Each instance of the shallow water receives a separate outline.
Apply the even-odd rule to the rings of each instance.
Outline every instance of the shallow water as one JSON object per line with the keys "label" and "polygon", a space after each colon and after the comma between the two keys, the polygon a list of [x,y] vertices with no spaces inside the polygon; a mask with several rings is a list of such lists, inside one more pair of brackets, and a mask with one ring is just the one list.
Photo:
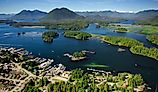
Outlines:
{"label": "shallow water", "polygon": [[[128,48],[122,47],[126,49],[126,52],[117,52],[117,51],[119,47],[117,46],[108,45],[107,43],[103,43],[99,40],[95,39],[92,39],[84,41],[77,40],[63,37],[63,30],[53,30],[56,31],[60,34],[51,44],[43,42],[41,36],[41,32],[47,31],[46,29],[34,28],[15,28],[4,24],[0,24],[0,46],[12,46],[20,48],[22,47],[36,55],[39,56],[47,58],[51,58],[55,59],[55,63],[60,63],[64,64],[67,68],[68,69],[78,68],[80,67],[84,69],[87,68],[85,65],[94,63],[96,64],[109,66],[111,68],[97,68],[99,69],[110,70],[121,71],[125,71],[133,73],[141,73],[146,82],[150,84],[154,88],[158,82],[158,61],[157,61],[153,59],[141,56],[131,54]],[[147,46],[149,47],[153,47],[155,46],[146,40],[144,35],[130,32],[128,33],[117,33],[112,31],[112,29],[106,28],[96,28],[96,24],[91,24],[88,28],[80,30],[86,32],[103,35],[121,36],[134,38],[144,43],[146,47]],[[67,52],[71,53],[75,51],[83,50],[84,49],[97,52],[93,55],[89,55],[89,56],[88,60],[86,60],[79,62],[71,62],[67,57],[63,57],[63,54]],[[141,69],[134,68],[134,64],[138,64],[142,66]],[[18,32],[26,32],[26,34],[18,36]]]}

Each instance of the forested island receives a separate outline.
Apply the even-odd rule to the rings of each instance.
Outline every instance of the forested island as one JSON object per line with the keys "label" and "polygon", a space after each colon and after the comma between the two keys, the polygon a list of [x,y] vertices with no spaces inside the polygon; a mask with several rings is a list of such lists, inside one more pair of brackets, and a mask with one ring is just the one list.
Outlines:
{"label": "forested island", "polygon": [[66,56],[70,58],[72,62],[73,61],[79,61],[83,60],[87,58],[87,54],[95,54],[95,52],[86,50],[81,50],[83,51],[77,51],[72,53],[72,55],[68,53],[65,53],[64,56]]}
{"label": "forested island", "polygon": [[[83,12],[74,12],[66,8],[56,8],[49,12],[49,13],[36,10],[34,11],[24,10],[21,12],[10,18],[11,20],[0,20],[0,28],[2,29],[0,33],[0,39],[2,39],[0,45],[0,91],[5,92],[75,92],[145,92],[151,89],[154,90],[155,84],[157,88],[157,63],[151,61],[158,61],[158,48],[154,44],[158,45],[158,27],[157,23],[158,16],[152,16],[158,14],[158,10],[143,11],[136,13],[120,13],[115,11]],[[38,36],[40,35],[43,41],[47,43],[52,43],[55,38],[59,36],[58,31],[62,32],[57,43],[51,44],[44,44]],[[130,21],[130,19],[135,22],[128,24],[121,24],[122,21]],[[86,49],[95,50],[95,52],[86,50],[78,51],[74,50]],[[94,54],[97,52],[95,56],[91,58],[88,54]],[[69,60],[65,59],[62,55],[67,56],[71,59]],[[141,58],[130,54],[142,55]],[[29,52],[24,49],[19,47],[24,47],[32,52]],[[28,22],[22,19],[33,19]],[[18,21],[12,21],[16,18],[21,19]],[[71,40],[67,38],[73,38],[77,40]],[[150,75],[155,73],[154,77]],[[78,40],[86,40],[85,42]],[[109,44],[101,44],[104,42]],[[36,55],[31,54],[36,52]],[[33,20],[38,19],[37,22]],[[145,75],[144,79],[141,77]],[[140,67],[139,71],[136,70]],[[149,84],[152,88],[148,87]],[[37,37],[37,33],[40,33]],[[112,46],[116,44],[116,47]],[[64,53],[65,51],[70,53]],[[125,52],[123,53],[117,53],[119,52]],[[149,57],[148,58],[143,57],[144,56]],[[142,60],[145,63],[141,63]],[[36,28],[38,29],[31,29]],[[142,74],[135,74],[140,73]]]}
{"label": "forested island", "polygon": [[151,42],[154,44],[158,45],[158,35],[148,35],[146,38]]}
{"label": "forested island", "polygon": [[65,54],[64,55],[64,56],[68,56],[71,60],[72,61],[78,61],[86,59],[87,57],[86,53],[85,53],[81,51],[76,51],[78,52],[73,52],[73,54],[72,55],[67,53]]}
{"label": "forested island", "polygon": [[60,35],[56,32],[52,31],[48,31],[46,32],[45,32],[42,34],[42,38],[44,42],[48,42],[51,43],[56,36],[58,36]]}
{"label": "forested island", "polygon": [[64,33],[64,37],[73,38],[77,39],[78,40],[86,40],[91,37],[92,37],[92,35],[88,33],[79,31],[65,31]]}
{"label": "forested island", "polygon": [[129,31],[125,28],[118,28],[116,29],[115,30],[115,31],[121,33],[127,32]]}

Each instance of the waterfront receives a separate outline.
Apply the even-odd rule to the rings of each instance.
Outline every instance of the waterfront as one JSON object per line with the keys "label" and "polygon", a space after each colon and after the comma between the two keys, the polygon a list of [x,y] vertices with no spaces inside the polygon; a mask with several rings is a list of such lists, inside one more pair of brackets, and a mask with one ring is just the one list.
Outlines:
{"label": "waterfront", "polygon": [[[128,48],[122,47],[127,50],[124,52],[118,53],[117,51],[119,47],[120,46],[113,46],[106,43],[102,43],[100,40],[92,39],[84,41],[77,40],[63,37],[63,30],[54,30],[59,33],[59,37],[55,39],[54,40],[51,44],[43,42],[41,36],[41,32],[46,31],[46,29],[38,28],[37,29],[33,28],[14,28],[7,25],[2,24],[1,26],[0,24],[0,42],[1,46],[11,46],[19,48],[24,48],[35,55],[47,58],[51,58],[54,59],[54,63],[56,64],[60,63],[64,64],[67,68],[67,69],[80,68],[86,69],[87,68],[85,65],[95,64],[98,65],[105,65],[111,67],[109,68],[95,68],[99,69],[121,71],[125,71],[134,73],[138,73],[142,74],[145,81],[154,87],[155,87],[158,82],[158,70],[157,65],[158,67],[158,63],[156,60],[149,58],[141,56],[131,54]],[[153,47],[155,46],[146,40],[144,35],[140,34],[132,33],[118,33],[110,31],[113,29],[96,28],[94,24],[92,24],[88,28],[81,30],[83,31],[91,33],[99,34],[104,35],[104,34],[108,35],[119,36],[131,37],[138,40],[143,42],[146,46]],[[68,57],[63,57],[64,52],[69,52],[71,53],[77,51],[83,50],[84,49],[97,52],[96,53],[96,54],[91,56],[91,54],[89,59],[84,61],[78,62],[71,62]],[[135,68],[134,64],[138,64],[142,66],[141,68]],[[25,32],[25,34],[18,36],[18,32]]]}

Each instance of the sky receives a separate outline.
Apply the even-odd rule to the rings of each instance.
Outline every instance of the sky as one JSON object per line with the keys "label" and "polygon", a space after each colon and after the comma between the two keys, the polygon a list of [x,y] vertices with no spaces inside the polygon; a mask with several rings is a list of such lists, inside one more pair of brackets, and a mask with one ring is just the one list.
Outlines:
{"label": "sky", "polygon": [[158,9],[158,0],[0,0],[0,14],[4,13],[8,14],[13,13],[17,13],[25,9],[26,10],[34,10],[36,9],[41,10],[47,12],[51,11],[52,9],[57,8],[65,7],[71,10],[76,11],[100,11],[109,10],[123,12],[136,12],[144,10],[153,9]]}

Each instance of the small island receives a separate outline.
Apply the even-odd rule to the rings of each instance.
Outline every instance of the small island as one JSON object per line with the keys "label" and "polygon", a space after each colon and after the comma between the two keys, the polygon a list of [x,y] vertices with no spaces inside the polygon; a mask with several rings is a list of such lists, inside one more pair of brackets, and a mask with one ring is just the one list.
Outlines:
{"label": "small island", "polygon": [[92,35],[88,33],[79,31],[68,31],[64,32],[64,37],[73,38],[77,39],[78,40],[86,40],[91,37],[92,37]]}
{"label": "small island", "polygon": [[116,27],[115,32],[122,33],[128,32],[129,31],[125,28],[120,27],[122,28],[117,28]]}
{"label": "small island", "polygon": [[78,61],[83,60],[87,58],[87,54],[89,53],[90,54],[95,54],[95,52],[84,50],[80,51],[78,51],[73,53],[72,55],[67,53],[64,54],[64,56],[66,56],[72,59],[70,60],[72,61]]}
{"label": "small island", "polygon": [[46,42],[51,43],[56,36],[60,36],[59,35],[57,32],[51,31],[46,31],[48,32],[44,32],[42,35],[42,38],[44,42]]}

